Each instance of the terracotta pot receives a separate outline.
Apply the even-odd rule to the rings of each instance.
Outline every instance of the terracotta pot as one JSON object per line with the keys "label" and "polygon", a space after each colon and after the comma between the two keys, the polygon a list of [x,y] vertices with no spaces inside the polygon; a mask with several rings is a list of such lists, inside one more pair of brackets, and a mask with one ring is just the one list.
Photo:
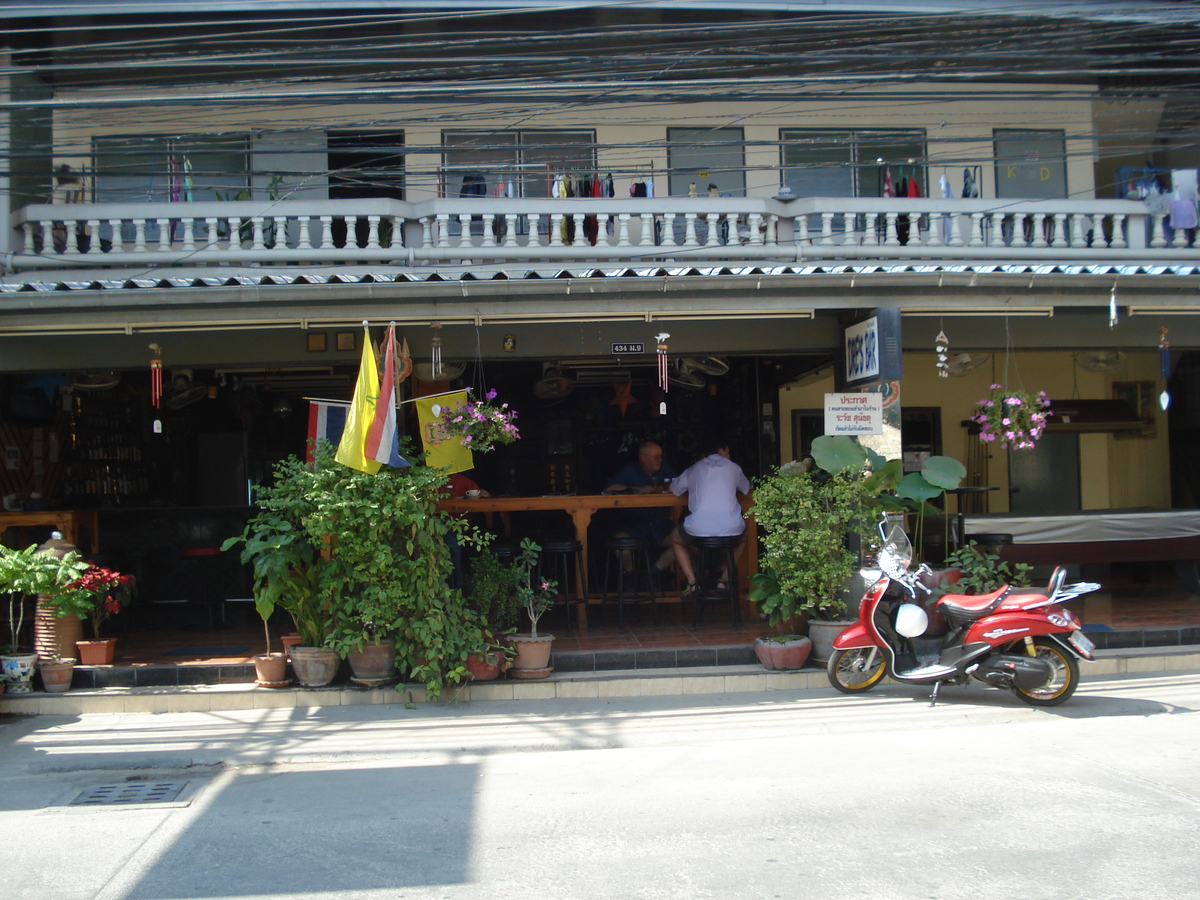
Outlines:
{"label": "terracotta pot", "polygon": [[322,647],[308,647],[298,645],[291,647],[291,663],[298,682],[305,687],[322,687],[328,685],[336,675],[340,661],[338,654],[331,649]]}
{"label": "terracotta pot", "polygon": [[352,672],[351,681],[367,686],[378,686],[394,680],[396,673],[396,649],[394,640],[386,639],[375,643],[364,644],[361,650],[348,652],[347,656]]}
{"label": "terracotta pot", "polygon": [[31,681],[37,666],[38,657],[34,654],[16,654],[0,657],[0,670],[7,682],[9,694],[23,694],[33,692]]}
{"label": "terracotta pot", "polygon": [[49,660],[41,659],[38,666],[44,690],[48,692],[65,692],[71,687],[76,660],[72,658],[64,658],[57,660]]}
{"label": "terracotta pot", "polygon": [[803,667],[812,650],[812,642],[808,637],[795,636],[793,640],[783,641],[757,639],[752,643],[755,653],[760,663],[766,668],[772,670],[791,670]]}
{"label": "terracotta pot", "polygon": [[77,642],[84,639],[82,620],[77,616],[58,617],[54,615],[54,609],[40,597],[34,616],[33,631],[33,650],[41,659],[68,658],[75,657]]}
{"label": "terracotta pot", "polygon": [[80,665],[106,665],[111,664],[114,658],[117,639],[110,639],[78,641],[76,645],[78,649],[77,657]]}
{"label": "terracotta pot", "polygon": [[256,684],[265,687],[282,687],[290,684],[292,679],[287,675],[288,657],[282,653],[270,653],[253,656],[256,673]]}
{"label": "terracotta pot", "polygon": [[474,653],[469,655],[466,661],[466,666],[471,676],[472,680],[481,681],[494,680],[500,675],[499,663],[488,663],[484,654]]}
{"label": "terracotta pot", "polygon": [[290,656],[290,651],[292,647],[300,644],[301,640],[299,633],[289,633],[281,635],[280,640],[285,656]]}
{"label": "terracotta pot", "polygon": [[832,644],[834,639],[846,628],[853,624],[853,621],[828,621],[812,619],[809,623],[809,630],[808,635],[812,642],[811,660],[822,666],[826,665],[832,653]]}
{"label": "terracotta pot", "polygon": [[518,653],[511,669],[513,677],[527,679],[547,677],[553,670],[549,663],[554,635],[540,635],[536,637],[517,634],[508,636]]}

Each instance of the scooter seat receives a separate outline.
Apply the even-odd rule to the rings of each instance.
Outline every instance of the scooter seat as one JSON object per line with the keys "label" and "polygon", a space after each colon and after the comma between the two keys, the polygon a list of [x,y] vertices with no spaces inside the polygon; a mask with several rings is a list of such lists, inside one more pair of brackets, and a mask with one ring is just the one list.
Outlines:
{"label": "scooter seat", "polygon": [[938,602],[938,606],[943,612],[962,619],[972,620],[977,619],[989,614],[999,608],[1010,595],[1012,588],[1007,585],[992,592],[978,595],[945,595]]}

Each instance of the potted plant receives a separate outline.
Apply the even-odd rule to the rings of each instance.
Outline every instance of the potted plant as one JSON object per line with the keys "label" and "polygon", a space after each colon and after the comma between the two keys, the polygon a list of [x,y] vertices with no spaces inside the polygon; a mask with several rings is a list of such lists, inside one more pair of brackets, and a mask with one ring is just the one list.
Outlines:
{"label": "potted plant", "polygon": [[88,618],[91,626],[92,639],[77,642],[80,663],[86,665],[110,664],[114,658],[116,638],[102,638],[102,624],[113,614],[118,612],[131,601],[134,584],[132,577],[101,566],[90,565],[77,580],[70,584],[61,596],[64,608],[60,615],[71,614],[72,597],[78,597],[78,610]]}
{"label": "potted plant", "polygon": [[814,661],[822,663],[828,658],[834,636],[848,623],[840,618],[861,594],[859,585],[846,587],[860,567],[860,550],[872,547],[878,538],[874,526],[881,509],[920,507],[949,487],[957,485],[965,471],[955,477],[942,471],[963,469],[950,458],[932,457],[925,467],[930,476],[943,484],[934,484],[921,472],[902,476],[900,460],[887,460],[845,436],[822,436],[812,442],[813,464],[789,463],[757,484],[753,512],[759,525],[764,552],[760,558],[761,572],[753,576],[750,597],[773,625],[808,614]]}
{"label": "potted plant", "polygon": [[999,446],[1017,450],[1032,450],[1046,427],[1051,401],[1045,391],[1039,391],[1036,395],[1021,390],[1007,389],[999,384],[991,384],[990,396],[979,401],[977,412],[970,418],[979,428],[978,438],[985,443],[999,442]]}
{"label": "potted plant", "polygon": [[27,598],[42,595],[51,599],[60,596],[88,567],[77,552],[71,551],[59,556],[32,545],[23,551],[0,546],[0,590],[8,594],[11,641],[0,656],[0,665],[10,693],[27,693],[32,690],[31,679],[37,665],[37,655],[22,651],[20,644]]}
{"label": "potted plant", "polygon": [[770,635],[758,638],[753,642],[753,649],[760,663],[766,668],[772,670],[792,670],[802,668],[811,653],[813,645],[809,637],[795,634],[785,634],[781,635]]}
{"label": "potted plant", "polygon": [[523,604],[517,593],[517,582],[523,571],[519,561],[506,565],[493,554],[484,552],[469,560],[465,594],[470,607],[480,618],[479,646],[467,657],[466,664],[473,680],[491,680],[508,670],[516,654],[515,645],[507,639],[515,631]]}
{"label": "potted plant", "polygon": [[274,688],[287,686],[292,680],[287,674],[288,657],[286,652],[272,653],[269,621],[276,607],[273,599],[256,590],[254,598],[256,609],[264,625],[265,647],[264,653],[253,656],[256,674],[256,685]]}
{"label": "potted plant", "polygon": [[553,670],[549,663],[554,635],[538,635],[537,625],[541,616],[551,607],[557,583],[549,581],[536,582],[533,574],[542,547],[528,538],[521,541],[521,548],[515,563],[518,571],[516,582],[517,595],[532,625],[528,634],[512,634],[508,639],[515,645],[517,653],[512,668],[513,677],[528,679],[547,677]]}
{"label": "potted plant", "polygon": [[1033,566],[1025,563],[1015,563],[1011,567],[996,554],[987,553],[974,540],[947,556],[947,564],[957,570],[957,579],[953,581],[943,578],[938,586],[939,596],[948,592],[952,586],[957,593],[976,594],[989,593],[1007,584],[1018,587],[1029,586]]}

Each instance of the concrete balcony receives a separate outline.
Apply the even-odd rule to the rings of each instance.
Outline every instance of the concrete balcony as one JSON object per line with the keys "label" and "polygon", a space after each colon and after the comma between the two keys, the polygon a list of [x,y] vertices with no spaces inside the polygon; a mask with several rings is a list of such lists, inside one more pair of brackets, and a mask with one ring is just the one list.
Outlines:
{"label": "concrete balcony", "polygon": [[1200,261],[1196,230],[1170,229],[1168,217],[1136,201],[801,198],[788,202],[768,198],[538,199],[471,198],[405,202],[386,199],[31,205],[12,214],[12,253],[6,261],[10,281],[49,281],[60,271],[64,279],[146,277],[187,269],[222,273],[295,266],[402,272],[506,266],[743,266],[937,262],[950,264],[1193,265]]}

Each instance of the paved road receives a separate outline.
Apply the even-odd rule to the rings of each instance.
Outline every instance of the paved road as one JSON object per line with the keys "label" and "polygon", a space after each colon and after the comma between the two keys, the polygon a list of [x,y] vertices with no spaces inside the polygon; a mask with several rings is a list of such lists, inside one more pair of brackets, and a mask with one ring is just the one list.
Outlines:
{"label": "paved road", "polygon": [[[1071,703],[1057,711],[1031,710],[1004,693],[977,686],[947,690],[936,708],[911,687],[887,686],[866,697],[848,698],[829,691],[437,708],[372,707],[34,719],[0,725],[0,825],[7,837],[0,891],[5,898],[372,898],[915,898],[1200,898],[1200,771],[1194,763],[1200,735],[1200,673],[1088,681]],[[186,780],[182,796],[172,805],[84,808],[64,806],[85,787]]]}

